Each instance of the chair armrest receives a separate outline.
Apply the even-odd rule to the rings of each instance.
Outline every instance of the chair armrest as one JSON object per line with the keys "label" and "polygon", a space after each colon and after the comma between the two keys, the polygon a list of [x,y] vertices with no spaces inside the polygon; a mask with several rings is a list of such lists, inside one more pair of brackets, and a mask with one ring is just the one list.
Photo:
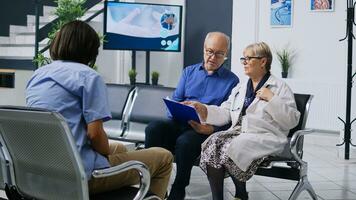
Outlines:
{"label": "chair armrest", "polygon": [[298,154],[297,145],[301,136],[307,135],[315,131],[311,129],[303,129],[305,130],[300,130],[294,133],[291,139],[290,144],[291,153],[292,153],[294,159],[298,161],[300,164],[305,163],[300,157]]}
{"label": "chair armrest", "polygon": [[142,200],[148,191],[150,184],[150,175],[149,171],[147,167],[144,163],[137,161],[129,161],[122,164],[108,168],[99,170],[94,170],[92,174],[94,178],[99,178],[111,176],[127,171],[133,169],[137,170],[139,172],[140,180],[139,190],[134,199],[135,200]]}

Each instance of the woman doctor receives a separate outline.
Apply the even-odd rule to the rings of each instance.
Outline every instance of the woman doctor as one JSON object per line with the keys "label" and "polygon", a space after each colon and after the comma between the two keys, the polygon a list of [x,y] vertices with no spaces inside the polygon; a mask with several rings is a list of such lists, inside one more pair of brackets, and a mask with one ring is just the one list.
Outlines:
{"label": "woman doctor", "polygon": [[210,106],[202,104],[198,102],[186,102],[186,104],[191,104],[195,107],[201,118],[202,124],[192,121],[188,123],[199,133],[206,134],[206,124],[221,126],[229,123],[233,123],[228,130],[215,133],[210,136],[202,145],[202,151],[201,155],[200,166],[208,177],[214,200],[218,200],[223,199],[223,183],[224,177],[231,176],[236,188],[235,198],[248,199],[247,192],[241,193],[241,182],[246,182],[255,172],[259,164],[269,155],[281,153],[287,141],[288,131],[297,125],[300,114],[297,109],[293,93],[287,84],[270,74],[270,70],[272,61],[272,55],[270,49],[266,43],[262,42],[249,45],[246,47],[240,60],[244,67],[244,72],[249,78],[247,82],[238,84],[233,90],[229,98],[220,106]]}

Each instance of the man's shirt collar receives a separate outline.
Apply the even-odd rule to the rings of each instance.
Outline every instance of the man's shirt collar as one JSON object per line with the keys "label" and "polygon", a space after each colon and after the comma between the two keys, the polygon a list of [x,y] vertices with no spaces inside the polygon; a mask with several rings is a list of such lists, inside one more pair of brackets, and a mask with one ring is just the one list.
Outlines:
{"label": "man's shirt collar", "polygon": [[[216,69],[212,75],[216,74],[218,76],[222,76],[224,70],[223,67],[223,63],[217,70]],[[199,67],[199,70],[205,70],[204,65],[203,67],[204,63],[205,62],[202,62]]]}

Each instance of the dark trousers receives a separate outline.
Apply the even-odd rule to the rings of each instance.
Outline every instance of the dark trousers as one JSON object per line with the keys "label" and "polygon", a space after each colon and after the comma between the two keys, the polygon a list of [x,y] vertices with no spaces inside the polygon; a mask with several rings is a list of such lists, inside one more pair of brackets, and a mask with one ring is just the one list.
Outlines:
{"label": "dark trousers", "polygon": [[174,187],[182,189],[189,185],[189,182],[192,168],[194,163],[200,154],[201,152],[201,145],[208,137],[207,135],[203,135],[196,132],[188,125],[184,125],[179,123],[172,120],[165,121],[156,121],[152,122],[146,127],[145,132],[146,136],[145,141],[145,148],[154,147],[162,147],[170,151],[175,155],[177,170],[175,180],[173,186]]}

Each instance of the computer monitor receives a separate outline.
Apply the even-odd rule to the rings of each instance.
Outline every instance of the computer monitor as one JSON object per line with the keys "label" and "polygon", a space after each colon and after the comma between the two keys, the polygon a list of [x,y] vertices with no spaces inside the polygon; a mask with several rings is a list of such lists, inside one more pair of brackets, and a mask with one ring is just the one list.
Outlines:
{"label": "computer monitor", "polygon": [[182,6],[176,5],[151,4],[145,3],[135,3],[111,1],[105,1],[104,28],[105,41],[103,47],[104,49],[125,50],[159,51],[177,52],[181,52],[181,37],[182,15]]}

